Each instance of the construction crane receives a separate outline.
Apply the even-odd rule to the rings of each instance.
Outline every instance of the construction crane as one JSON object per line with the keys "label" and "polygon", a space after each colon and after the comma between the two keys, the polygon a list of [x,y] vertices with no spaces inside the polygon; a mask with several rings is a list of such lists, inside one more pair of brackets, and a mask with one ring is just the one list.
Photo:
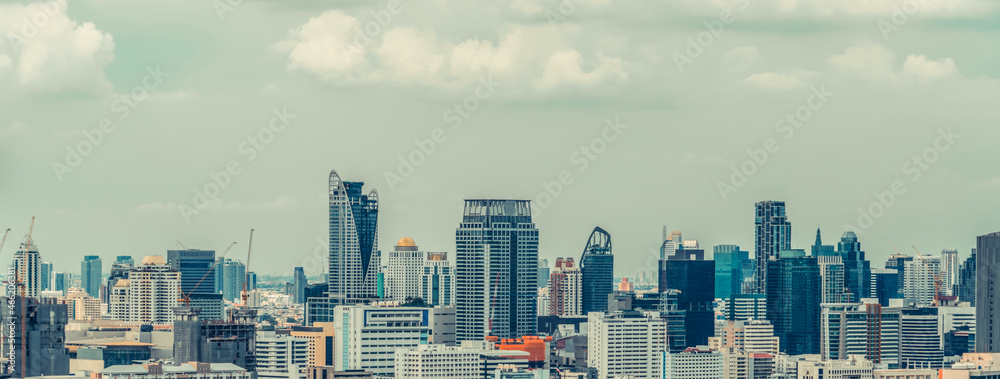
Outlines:
{"label": "construction crane", "polygon": [[180,246],[182,249],[187,250],[188,250],[185,245],[183,245],[178,239],[176,242],[178,246]]}
{"label": "construction crane", "polygon": [[[26,352],[27,350],[26,320],[27,316],[26,309],[26,289],[21,277],[20,273],[17,273],[17,283],[20,288],[21,306],[21,316],[20,321],[21,325],[21,369],[20,371],[22,379],[26,378],[27,362]],[[36,218],[33,215],[28,233],[26,237],[26,243],[22,257],[22,261],[21,266],[18,271],[24,270],[27,274],[27,256],[32,244],[33,227]]]}
{"label": "construction crane", "polygon": [[0,238],[0,253],[2,253],[2,249],[5,243],[7,237],[11,229],[9,228],[8,227],[4,233],[2,238]]}
{"label": "construction crane", "polygon": [[493,333],[493,319],[495,310],[496,302],[496,292],[498,288],[499,282],[500,273],[498,272],[496,276],[494,288],[492,292],[492,304],[490,310],[490,315],[488,324],[489,328],[489,333]]}
{"label": "construction crane", "polygon": [[248,250],[247,261],[245,267],[244,266],[245,276],[241,293],[242,305],[245,309],[247,306],[248,294],[247,287],[247,283],[249,279],[249,273],[250,261],[252,249],[252,242],[254,229],[250,229],[250,235],[248,245]]}
{"label": "construction crane", "polygon": [[939,297],[941,292],[942,282],[939,272],[936,272],[930,268],[930,267],[923,258],[923,254],[920,253],[915,246],[912,246],[917,253],[917,257],[925,267],[934,277],[934,295],[933,306],[938,308],[939,304]]}
{"label": "construction crane", "polygon": [[[182,302],[186,306],[190,306],[190,297],[193,292],[197,289],[208,276],[213,273],[215,268],[218,264],[219,260],[216,260],[211,267],[189,292],[189,293],[185,295],[182,290],[178,289],[180,293],[183,297],[177,301]],[[223,254],[220,257],[220,259],[225,257],[233,246],[234,247],[238,242],[232,242],[225,250]]]}

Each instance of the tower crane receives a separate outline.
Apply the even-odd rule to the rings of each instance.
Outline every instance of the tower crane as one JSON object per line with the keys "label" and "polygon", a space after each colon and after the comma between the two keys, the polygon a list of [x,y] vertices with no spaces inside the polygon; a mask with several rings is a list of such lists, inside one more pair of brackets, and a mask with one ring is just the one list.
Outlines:
{"label": "tower crane", "polygon": [[8,227],[4,233],[2,238],[0,238],[0,253],[2,253],[2,249],[5,243],[7,237],[11,229],[9,228]]}
{"label": "tower crane", "polygon": [[[177,301],[182,302],[186,306],[190,306],[190,297],[196,288],[197,289],[208,276],[213,273],[215,268],[218,264],[219,260],[216,260],[211,267],[189,292],[189,293],[185,295],[182,290],[178,289],[180,293],[183,297]],[[233,241],[225,250],[223,254],[220,257],[220,259],[225,257],[231,249],[233,247],[238,243]]]}
{"label": "tower crane", "polygon": [[248,249],[247,262],[244,269],[245,275],[241,293],[242,305],[245,309],[247,306],[248,295],[247,288],[247,283],[249,279],[249,273],[250,261],[252,249],[252,242],[254,229],[250,229],[250,235],[248,245]]}
{"label": "tower crane", "polygon": [[[27,316],[26,309],[27,305],[26,298],[26,289],[21,277],[20,273],[16,273],[17,277],[17,284],[20,288],[21,306],[21,316],[20,320],[21,324],[21,369],[20,371],[22,379],[26,378],[27,362],[26,352],[27,352],[26,326],[25,324]],[[27,274],[27,262],[28,252],[32,244],[32,237],[35,218],[33,215],[26,239],[26,243],[22,257],[22,261],[21,266],[18,271],[22,270]]]}

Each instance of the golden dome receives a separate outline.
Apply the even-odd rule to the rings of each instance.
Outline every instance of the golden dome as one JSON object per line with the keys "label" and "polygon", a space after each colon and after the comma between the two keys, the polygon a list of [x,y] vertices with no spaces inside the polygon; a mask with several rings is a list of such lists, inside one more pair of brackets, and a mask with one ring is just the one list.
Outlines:
{"label": "golden dome", "polygon": [[415,243],[413,239],[409,237],[404,237],[399,240],[398,241],[396,246],[407,247],[416,247]]}

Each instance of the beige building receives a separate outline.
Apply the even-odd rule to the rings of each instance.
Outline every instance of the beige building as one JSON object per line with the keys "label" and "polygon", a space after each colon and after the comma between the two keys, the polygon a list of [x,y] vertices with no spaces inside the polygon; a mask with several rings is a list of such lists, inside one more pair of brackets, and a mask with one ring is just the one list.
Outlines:
{"label": "beige building", "polygon": [[170,267],[162,256],[146,256],[129,274],[129,279],[120,279],[112,289],[109,298],[109,312],[113,318],[123,321],[133,321],[156,324],[168,324],[173,322],[173,316],[172,309],[178,306],[180,279],[180,272]]}
{"label": "beige building", "polygon": [[66,296],[58,299],[58,303],[67,305],[69,318],[75,320],[92,320],[101,318],[101,304],[100,299],[91,296],[81,289],[77,288],[70,288]]}
{"label": "beige building", "polygon": [[295,328],[290,332],[291,336],[300,337],[304,337],[308,339],[308,348],[309,366],[333,366],[334,364],[332,355],[327,357],[327,351],[334,351],[335,335],[334,322],[316,322],[310,327],[299,327]]}

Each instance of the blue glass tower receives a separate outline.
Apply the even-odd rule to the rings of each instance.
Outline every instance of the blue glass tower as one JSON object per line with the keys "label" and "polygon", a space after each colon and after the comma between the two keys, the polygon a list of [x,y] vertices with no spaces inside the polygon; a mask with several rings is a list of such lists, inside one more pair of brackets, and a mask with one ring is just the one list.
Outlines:
{"label": "blue glass tower", "polygon": [[790,355],[819,354],[821,349],[821,316],[822,282],[819,265],[816,257],[805,256],[804,251],[787,250],[780,252],[780,258],[769,261],[767,265],[766,308],[767,318],[774,327],[774,335],[780,338],[780,350]]}
{"label": "blue glass tower", "polygon": [[778,256],[781,251],[790,249],[791,226],[786,216],[785,201],[774,201],[768,200],[755,203],[755,258],[757,262],[756,273],[756,293],[765,293],[768,281],[767,280],[768,271],[767,266],[769,260]]}
{"label": "blue glass tower", "polygon": [[595,227],[588,240],[580,260],[580,265],[582,273],[582,295],[583,299],[582,308],[584,314],[591,312],[606,312],[608,305],[608,295],[613,292],[614,282],[613,272],[614,268],[611,239],[610,234],[600,227]]}
{"label": "blue glass tower", "polygon": [[99,298],[102,279],[102,262],[99,256],[90,255],[92,256],[84,256],[84,259],[81,263],[81,286],[91,297]]}
{"label": "blue glass tower", "polygon": [[664,293],[672,293],[676,290],[676,310],[684,312],[685,339],[687,347],[702,345],[706,345],[709,337],[714,336],[714,327],[715,269],[713,261],[704,259],[704,251],[699,249],[680,249],[666,259],[659,261],[659,282],[658,291],[662,297]]}
{"label": "blue glass tower", "polygon": [[733,294],[743,294],[746,287],[752,287],[752,283],[755,273],[755,262],[749,258],[749,252],[740,250],[739,246],[735,245],[718,245],[713,247],[713,258],[715,262],[715,298],[724,299],[729,297]]}
{"label": "blue glass tower", "polygon": [[363,182],[344,182],[335,171],[331,171],[329,179],[329,248],[328,293],[333,305],[362,303],[371,298],[376,297],[376,276],[379,270],[377,241],[378,194],[374,189],[366,195],[362,193]]}
{"label": "blue glass tower", "polygon": [[871,291],[871,270],[870,263],[865,256],[865,252],[861,250],[861,246],[856,234],[852,231],[844,232],[838,245],[838,252],[841,256],[844,266],[845,289],[853,295],[853,299],[857,300],[869,296]]}

